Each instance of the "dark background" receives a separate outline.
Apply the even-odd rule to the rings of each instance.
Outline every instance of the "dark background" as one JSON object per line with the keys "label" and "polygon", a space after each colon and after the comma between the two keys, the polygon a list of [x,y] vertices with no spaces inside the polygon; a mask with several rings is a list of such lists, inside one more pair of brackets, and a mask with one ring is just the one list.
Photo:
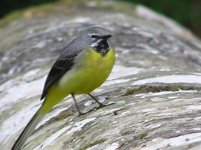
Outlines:
{"label": "dark background", "polygon": [[119,0],[122,1],[127,1],[132,3],[136,3],[144,5],[158,12],[171,18],[177,22],[190,29],[198,36],[201,37],[201,0]]}
{"label": "dark background", "polygon": [[[121,1],[126,1],[132,3],[138,3],[146,6],[152,9],[173,19],[184,26],[190,29],[197,35],[201,38],[201,0],[118,0]],[[13,11],[23,9],[28,7],[40,5],[45,3],[49,3],[55,1],[60,1],[58,0],[1,0],[0,5],[0,19],[2,18]]]}

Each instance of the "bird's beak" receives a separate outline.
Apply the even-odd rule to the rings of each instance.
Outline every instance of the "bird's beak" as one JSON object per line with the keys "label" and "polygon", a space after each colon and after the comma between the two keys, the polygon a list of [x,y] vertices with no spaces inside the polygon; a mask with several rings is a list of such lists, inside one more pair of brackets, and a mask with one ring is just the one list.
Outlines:
{"label": "bird's beak", "polygon": [[109,38],[113,36],[111,35],[104,35],[102,38],[105,40],[109,39]]}

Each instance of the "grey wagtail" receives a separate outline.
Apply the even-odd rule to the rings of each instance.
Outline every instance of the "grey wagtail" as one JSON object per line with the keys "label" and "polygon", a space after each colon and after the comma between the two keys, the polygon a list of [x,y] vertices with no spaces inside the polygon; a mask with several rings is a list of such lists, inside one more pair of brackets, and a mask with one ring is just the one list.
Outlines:
{"label": "grey wagtail", "polygon": [[99,106],[104,106],[95,97],[90,94],[93,90],[100,86],[106,80],[110,73],[113,67],[115,59],[115,53],[113,49],[108,42],[108,40],[111,36],[107,30],[103,28],[99,27],[90,27],[78,37],[68,44],[62,51],[60,55],[56,61],[53,65],[47,77],[42,94],[41,99],[44,99],[43,104],[35,114],[22,132],[14,144],[11,150],[20,150],[23,145],[27,139],[33,132],[33,131],[39,122],[50,109],[66,97],[66,96],[71,95],[74,101],[79,114],[80,115],[83,113],[80,111],[75,98],[75,94],[87,94],[99,104]]}

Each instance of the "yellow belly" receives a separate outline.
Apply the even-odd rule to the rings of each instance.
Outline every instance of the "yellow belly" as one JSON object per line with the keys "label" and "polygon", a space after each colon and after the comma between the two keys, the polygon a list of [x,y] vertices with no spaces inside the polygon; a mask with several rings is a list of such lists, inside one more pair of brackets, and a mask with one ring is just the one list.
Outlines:
{"label": "yellow belly", "polygon": [[75,64],[72,69],[65,74],[60,80],[58,85],[63,94],[67,95],[70,93],[81,94],[85,93],[89,93],[98,87],[106,80],[110,73],[114,64],[115,56],[114,50],[110,49],[106,55],[104,56],[94,50],[90,48],[89,48],[78,55],[75,60]]}
{"label": "yellow belly", "polygon": [[85,94],[89,93],[98,87],[106,80],[110,73],[113,67],[115,59],[115,54],[113,49],[110,49],[108,53],[104,56],[103,56],[94,50],[90,48],[86,50],[85,50],[78,55],[74,61],[75,63],[72,69],[67,72],[59,81],[59,82],[53,85],[48,91],[48,93],[45,99],[43,107],[43,111],[47,112],[50,109],[60,101],[70,94],[72,93],[77,94]]}

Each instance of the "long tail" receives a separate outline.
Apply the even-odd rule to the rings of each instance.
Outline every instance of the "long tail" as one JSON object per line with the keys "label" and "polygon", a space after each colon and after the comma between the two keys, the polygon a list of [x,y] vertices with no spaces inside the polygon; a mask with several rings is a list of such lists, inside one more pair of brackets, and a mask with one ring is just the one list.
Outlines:
{"label": "long tail", "polygon": [[42,106],[35,114],[29,122],[28,124],[22,132],[14,144],[11,150],[20,150],[23,145],[27,139],[33,132],[35,128],[39,122],[43,117],[45,114],[42,110]]}

